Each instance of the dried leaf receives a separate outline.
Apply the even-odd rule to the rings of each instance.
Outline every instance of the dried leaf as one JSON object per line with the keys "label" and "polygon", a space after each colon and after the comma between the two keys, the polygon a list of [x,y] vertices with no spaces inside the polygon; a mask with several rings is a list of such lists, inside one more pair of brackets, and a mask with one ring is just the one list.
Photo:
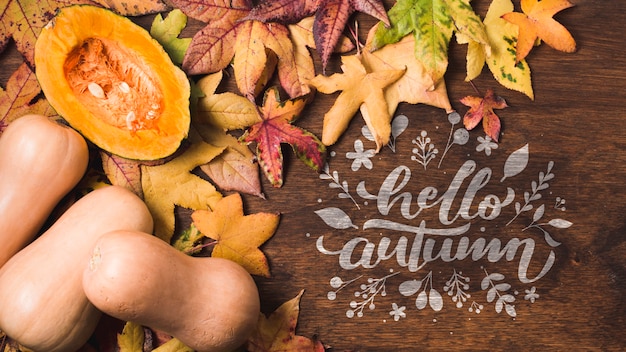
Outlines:
{"label": "dried leaf", "polygon": [[279,221],[279,215],[268,213],[257,213],[249,215],[244,215],[241,196],[236,193],[223,198],[213,207],[213,211],[207,210],[197,210],[192,213],[193,223],[203,235],[216,241],[211,256],[232,260],[243,266],[250,274],[270,277],[269,265],[265,256],[259,247],[273,236]]}
{"label": "dried leaf", "polygon": [[182,63],[186,50],[191,42],[191,38],[179,38],[180,34],[187,24],[187,16],[178,9],[175,9],[169,13],[166,18],[162,18],[162,14],[157,14],[151,25],[150,31],[150,35],[161,44],[174,63],[180,65]]}
{"label": "dried leaf", "polygon": [[256,330],[248,341],[246,347],[249,352],[285,352],[289,351],[300,352],[323,352],[325,349],[320,341],[316,339],[310,339],[299,335],[295,335],[300,309],[300,301],[304,291],[303,289],[296,297],[284,303],[267,317],[261,313],[259,319]]}
{"label": "dried leaf", "polygon": [[388,143],[391,130],[391,116],[387,102],[384,95],[384,89],[394,83],[405,73],[405,69],[384,69],[372,72],[367,70],[358,55],[342,56],[342,74],[337,73],[330,76],[318,75],[310,81],[311,85],[324,94],[330,94],[341,91],[334,104],[324,116],[322,136],[322,142],[326,145],[333,145],[347,128],[350,121],[362,105],[366,105],[370,118],[365,121],[375,140],[378,150]]}
{"label": "dried leaf", "polygon": [[567,0],[521,0],[521,6],[523,13],[515,12],[510,12],[502,15],[502,18],[510,22],[519,26],[519,32],[516,49],[516,59],[518,62],[525,58],[532,49],[538,38],[554,49],[565,52],[574,52],[576,49],[576,43],[574,39],[567,29],[553,18],[555,14],[574,5]]}
{"label": "dried leaf", "polygon": [[496,109],[504,109],[508,106],[505,100],[499,96],[495,96],[493,89],[488,89],[484,97],[468,96],[461,99],[460,102],[470,108],[466,113],[464,117],[464,125],[466,129],[471,130],[476,127],[481,120],[482,120],[485,133],[492,139],[497,142],[499,137],[501,126],[500,120],[493,110]]}
{"label": "dried leaf", "polygon": [[26,114],[38,114],[46,116],[56,116],[57,114],[45,99],[37,99],[33,104],[33,100],[42,92],[34,73],[25,62],[18,67],[18,68],[10,77],[7,83],[6,91],[0,88],[0,133],[15,119]]}
{"label": "dried leaf", "polygon": [[193,352],[195,351],[184,344],[179,340],[176,338],[172,338],[166,342],[155,349],[154,349],[150,352]]}
{"label": "dried leaf", "polygon": [[[399,79],[388,86],[384,92],[390,114],[393,115],[400,103],[405,102],[411,104],[425,104],[444,109],[448,113],[453,110],[448,96],[445,81],[433,82],[431,77],[427,72],[423,64],[419,61],[414,59],[415,41],[408,36],[397,42],[370,53],[368,49],[363,52],[362,60],[365,67],[370,71],[378,70],[401,69],[406,68],[405,74]],[[369,114],[361,108],[362,115]],[[370,31],[370,39],[373,31]]]}
{"label": "dried leaf", "polygon": [[191,173],[196,167],[207,163],[223,152],[224,148],[217,147],[201,142],[192,145],[181,155],[164,164],[155,166],[141,166],[142,179],[141,177],[144,200],[154,219],[155,235],[169,243],[174,233],[175,225],[175,207],[179,206],[194,210],[212,208],[223,197],[211,183]]}
{"label": "dried leaf", "polygon": [[29,64],[34,65],[34,52],[35,42],[42,29],[53,17],[60,8],[70,5],[86,4],[93,5],[100,5],[124,16],[135,16],[165,11],[167,7],[161,0],[93,0],[51,0],[47,1],[31,0],[7,0],[0,5],[0,51],[4,50],[10,38],[14,39],[18,50]]}
{"label": "dried leaf", "polygon": [[326,0],[322,1],[308,0],[264,0],[254,7],[247,18],[266,22],[277,21],[288,24],[296,23],[304,18],[315,14],[313,28],[315,47],[321,57],[323,69],[326,68],[330,56],[334,51],[341,38],[349,17],[355,11],[363,12],[381,21],[386,25],[390,25],[385,8],[380,0]]}
{"label": "dried leaf", "polygon": [[376,32],[372,41],[372,49],[376,50],[388,44],[396,43],[406,36],[412,33],[415,41],[415,55],[417,60],[421,61],[434,82],[439,82],[447,71],[448,59],[448,50],[450,39],[455,31],[463,33],[468,36],[474,41],[488,45],[488,38],[479,16],[475,14],[468,0],[399,0],[389,11],[390,27],[386,27],[379,24],[376,28]]}
{"label": "dried leaf", "polygon": [[111,184],[124,187],[130,190],[136,194],[141,198],[143,198],[143,192],[141,178],[141,163],[137,161],[124,158],[101,151],[100,154],[101,156],[103,169]]}
{"label": "dried leaf", "polygon": [[122,333],[117,335],[117,341],[120,352],[134,352],[143,351],[144,337],[144,331],[142,326],[138,324],[130,322],[127,322],[124,326]]}
{"label": "dried leaf", "polygon": [[281,187],[283,183],[283,156],[281,148],[282,142],[291,145],[296,155],[307,165],[317,171],[323,168],[325,147],[315,135],[292,124],[304,108],[306,103],[304,99],[293,99],[280,102],[279,91],[275,88],[269,88],[265,95],[263,105],[260,109],[260,121],[249,128],[240,139],[248,143],[256,142],[256,154],[265,175],[274,187]]}

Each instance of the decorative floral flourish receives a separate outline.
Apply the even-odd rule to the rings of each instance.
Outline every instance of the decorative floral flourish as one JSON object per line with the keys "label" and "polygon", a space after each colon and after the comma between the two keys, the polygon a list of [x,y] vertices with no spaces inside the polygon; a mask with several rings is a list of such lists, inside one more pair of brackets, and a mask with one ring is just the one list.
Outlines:
{"label": "decorative floral flourish", "polygon": [[435,144],[431,143],[431,138],[427,136],[427,131],[422,131],[420,135],[411,142],[417,146],[412,150],[413,154],[416,154],[411,157],[411,160],[415,161],[422,165],[426,171],[427,165],[435,158],[439,151],[435,148]]}
{"label": "decorative floral flourish", "polygon": [[406,306],[398,306],[396,302],[392,303],[392,309],[389,313],[394,319],[394,321],[399,321],[400,318],[404,318],[406,317],[406,313],[405,312]]}
{"label": "decorative floral flourish", "polygon": [[498,314],[502,312],[503,308],[508,315],[512,317],[516,317],[515,305],[511,304],[516,300],[514,296],[505,292],[511,289],[511,285],[507,283],[495,283],[495,282],[504,280],[505,276],[499,273],[494,273],[490,274],[484,269],[486,276],[481,283],[481,290],[488,290],[486,300],[490,303],[495,301],[495,310]]}
{"label": "decorative floral flourish", "polygon": [[483,305],[476,302],[477,301],[472,301],[472,302],[469,308],[468,309],[469,313],[474,312],[479,315],[484,308],[484,306]]}
{"label": "decorative floral flourish", "polygon": [[566,200],[560,197],[556,197],[555,202],[554,208],[559,210],[562,211],[566,211],[566,207],[565,206]]}
{"label": "decorative floral flourish", "polygon": [[348,182],[346,180],[342,181],[339,180],[339,175],[336,170],[331,173],[329,169],[328,163],[326,163],[323,168],[320,174],[319,178],[323,180],[330,180],[329,187],[334,189],[338,189],[341,191],[338,195],[339,198],[344,199],[349,199],[356,205],[357,209],[361,209],[359,205],[349,192]]}
{"label": "decorative floral flourish", "polygon": [[525,290],[526,296],[525,294],[524,299],[531,302],[531,303],[535,303],[535,301],[538,297],[539,299],[539,294],[536,293],[536,287],[534,286],[529,289]]}
{"label": "decorative floral flourish", "polygon": [[563,229],[568,228],[573,225],[571,222],[560,218],[556,218],[552,219],[545,223],[538,223],[544,215],[545,211],[545,205],[543,204],[536,208],[531,224],[524,228],[522,231],[532,228],[538,229],[543,233],[545,241],[552,247],[558,247],[561,243],[553,239],[549,232],[545,230],[544,226],[548,225],[553,227]]}
{"label": "decorative floral flourish", "polygon": [[484,138],[480,136],[476,139],[479,143],[476,148],[476,151],[479,152],[484,151],[487,156],[491,156],[492,149],[496,149],[498,148],[498,144],[492,141],[491,137],[487,135]]}
{"label": "decorative floral flourish", "polygon": [[453,127],[461,121],[461,115],[455,111],[447,115],[449,120],[451,127],[446,147],[439,161],[438,168],[440,168],[442,162],[450,148],[455,144],[460,145],[466,144],[469,140],[469,133],[466,129],[462,127],[455,130]]}
{"label": "decorative floral flourish", "polygon": [[546,172],[540,172],[539,174],[538,181],[531,181],[531,193],[527,191],[524,194],[524,203],[522,206],[520,202],[516,202],[515,205],[516,214],[507,224],[507,226],[513,222],[521,213],[532,210],[533,206],[531,202],[541,199],[542,196],[540,192],[550,187],[548,181],[554,178],[554,174],[551,172],[554,165],[554,161],[549,161]]}
{"label": "decorative floral flourish", "polygon": [[356,291],[354,294],[355,297],[362,299],[359,303],[355,299],[349,303],[351,309],[346,312],[346,316],[349,318],[356,316],[361,318],[364,314],[364,308],[367,307],[371,310],[375,310],[375,299],[378,295],[383,296],[387,296],[386,287],[386,280],[390,277],[395,276],[401,272],[396,272],[378,279],[372,278],[367,278],[367,284],[360,284],[360,291]]}
{"label": "decorative floral flourish", "polygon": [[411,280],[401,283],[399,287],[399,292],[404,296],[411,296],[420,291],[415,300],[416,307],[420,310],[424,309],[428,304],[435,311],[440,311],[443,307],[443,300],[441,294],[433,287],[432,276],[432,270],[421,280]]}
{"label": "decorative floral flourish", "polygon": [[335,289],[336,290],[332,290],[327,293],[327,299],[332,301],[336,299],[337,295],[338,292],[347,286],[356,281],[360,279],[363,275],[361,275],[353,279],[347,281],[343,281],[340,276],[334,276],[329,282],[331,287]]}
{"label": "decorative floral flourish", "polygon": [[452,301],[456,303],[456,308],[462,308],[464,304],[471,295],[466,292],[469,288],[469,284],[470,278],[462,275],[462,272],[457,272],[455,268],[452,275],[445,285],[443,289],[448,295],[452,297]]}
{"label": "decorative floral flourish", "polygon": [[[391,127],[391,134],[389,143],[387,145],[391,150],[394,154],[396,151],[396,141],[399,136],[405,131],[408,126],[408,117],[404,115],[398,115],[392,120]],[[367,125],[364,125],[361,130],[362,135],[367,139],[371,141],[375,141],[373,136]]]}
{"label": "decorative floral flourish", "polygon": [[364,150],[363,142],[359,139],[354,141],[354,146],[355,152],[346,152],[346,159],[353,159],[351,170],[355,172],[359,170],[363,166],[369,170],[373,169],[373,164],[370,159],[375,156],[376,152],[375,149],[370,149]]}

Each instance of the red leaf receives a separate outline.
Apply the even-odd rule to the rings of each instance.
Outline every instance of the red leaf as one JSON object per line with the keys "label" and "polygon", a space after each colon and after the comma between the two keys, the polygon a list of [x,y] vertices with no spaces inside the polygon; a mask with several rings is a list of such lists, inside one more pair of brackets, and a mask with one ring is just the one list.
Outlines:
{"label": "red leaf", "polygon": [[261,121],[250,127],[241,138],[247,143],[256,142],[257,149],[256,153],[260,164],[266,176],[274,187],[281,187],[283,183],[283,156],[280,143],[290,144],[297,156],[311,168],[318,170],[323,167],[325,147],[315,135],[291,124],[297,117],[305,106],[306,102],[304,98],[292,99],[280,103],[279,92],[276,88],[271,88],[265,93],[263,107],[260,108]]}
{"label": "red leaf", "polygon": [[464,116],[464,125],[466,129],[470,130],[476,127],[481,120],[482,120],[485,133],[492,139],[497,142],[499,137],[501,126],[500,120],[493,110],[494,109],[503,109],[509,106],[502,97],[495,95],[493,89],[488,89],[484,97],[468,96],[461,99],[460,102],[470,108]]}

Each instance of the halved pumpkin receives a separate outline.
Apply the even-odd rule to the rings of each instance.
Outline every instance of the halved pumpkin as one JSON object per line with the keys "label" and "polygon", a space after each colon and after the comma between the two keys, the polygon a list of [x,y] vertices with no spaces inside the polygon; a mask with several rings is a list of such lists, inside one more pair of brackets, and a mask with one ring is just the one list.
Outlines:
{"label": "halved pumpkin", "polygon": [[170,155],[177,150],[189,131],[190,119],[189,103],[190,89],[189,80],[181,69],[174,65],[160,44],[144,29],[125,17],[116,14],[109,10],[89,5],[75,5],[61,9],[55,17],[42,31],[36,42],[35,51],[36,76],[48,101],[67,122],[97,146],[112,153],[129,159],[148,160],[159,159]]}

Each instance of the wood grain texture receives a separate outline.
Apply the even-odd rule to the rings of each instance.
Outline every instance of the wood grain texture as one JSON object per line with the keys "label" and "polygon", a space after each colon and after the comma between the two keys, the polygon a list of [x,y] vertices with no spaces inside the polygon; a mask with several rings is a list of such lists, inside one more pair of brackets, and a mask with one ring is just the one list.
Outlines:
{"label": "wood grain texture", "polygon": [[[304,289],[297,333],[309,337],[316,335],[335,351],[388,351],[473,350],[544,351],[583,350],[616,351],[625,349],[626,285],[626,223],[624,199],[626,174],[625,79],[626,55],[622,35],[626,27],[626,2],[577,0],[574,7],[554,16],[571,31],[579,46],[576,54],[560,53],[544,45],[535,48],[528,58],[533,73],[534,101],[518,93],[499,87],[486,70],[474,83],[482,91],[492,87],[511,107],[498,111],[504,125],[501,140],[490,156],[476,150],[477,138],[485,135],[479,128],[470,132],[467,144],[452,146],[438,168],[443,152],[452,126],[443,111],[429,106],[402,104],[395,115],[407,115],[410,125],[396,140],[395,153],[388,147],[373,158],[371,171],[362,166],[355,172],[347,153],[355,152],[355,140],[361,140],[367,150],[374,147],[361,135],[363,120],[358,113],[351,122],[348,132],[330,149],[329,166],[347,186],[355,201],[338,197],[340,191],[298,161],[290,150],[285,149],[285,185],[275,190],[264,180],[265,200],[247,195],[244,200],[247,212],[281,212],[281,222],[275,236],[262,247],[270,261],[272,278],[256,278],[266,315]],[[422,221],[430,228],[455,228],[469,223],[469,231],[451,239],[453,254],[464,235],[471,243],[498,240],[504,245],[514,238],[531,240],[536,245],[527,276],[536,277],[552,251],[556,260],[544,276],[532,283],[520,282],[518,269],[524,245],[511,258],[446,261],[438,257],[415,272],[397,262],[397,253],[370,268],[343,269],[336,255],[323,254],[315,245],[322,235],[327,249],[338,250],[351,239],[364,238],[378,250],[380,238],[389,238],[390,244],[387,255],[404,236],[410,252],[415,236],[399,230],[362,229],[366,221],[378,218],[419,228]],[[402,165],[411,170],[410,179],[401,191],[411,193],[410,213],[418,211],[417,196],[426,187],[436,188],[441,197],[462,165],[471,159],[477,167],[460,186],[450,208],[450,219],[460,208],[471,178],[480,170],[488,170],[490,177],[477,192],[469,212],[474,215],[481,200],[489,194],[504,198],[509,187],[517,198],[492,220],[459,218],[449,224],[441,224],[441,202],[409,219],[401,213],[400,202],[390,207],[389,214],[382,214],[374,201],[357,196],[356,187],[362,181],[369,192],[376,195],[391,171]],[[450,64],[446,79],[452,104],[462,115],[467,109],[457,100],[475,93],[471,85],[464,82],[465,48],[454,43],[450,49]],[[480,280],[492,273],[502,273],[515,301],[516,318],[495,310],[495,302],[489,302]],[[424,279],[431,272],[432,286],[443,295],[443,309],[416,308],[416,294],[404,297],[399,290],[401,282]],[[322,117],[337,96],[319,94],[296,124],[321,136]],[[524,212],[508,225],[515,215],[514,202],[520,202],[552,161],[554,176],[531,211]],[[365,301],[360,285],[385,277],[386,296],[377,291],[373,311],[366,306],[361,317],[347,317],[351,301]],[[549,247],[540,229],[528,227],[539,204],[545,204],[545,215],[540,222],[560,217],[574,224],[568,228],[544,227],[560,245]],[[415,140],[424,130],[440,152],[426,170],[412,159]],[[465,292],[471,295],[459,309],[442,287],[455,271],[471,279]],[[509,156],[528,144],[529,160],[522,173],[501,182]],[[315,211],[329,208],[341,209],[358,228],[337,229],[327,225]],[[0,56],[0,85],[4,83],[22,60],[12,46]],[[435,253],[445,246],[441,237],[426,235],[423,240],[431,239]],[[490,1],[476,0],[471,5],[483,16]],[[393,303],[405,308],[405,317],[393,320]],[[346,282],[358,279],[338,290],[330,283],[335,276]],[[373,20],[360,14],[361,28],[369,28]],[[354,263],[361,257],[365,239],[351,257]],[[333,57],[327,71],[338,72],[338,57]],[[472,302],[483,306],[479,314],[468,310]],[[531,303],[527,291],[540,295]],[[200,28],[200,23],[192,23],[188,31]],[[337,291],[335,300],[329,300],[328,293]],[[556,204],[558,198],[567,200],[565,204]],[[384,1],[389,9],[393,1]]]}

